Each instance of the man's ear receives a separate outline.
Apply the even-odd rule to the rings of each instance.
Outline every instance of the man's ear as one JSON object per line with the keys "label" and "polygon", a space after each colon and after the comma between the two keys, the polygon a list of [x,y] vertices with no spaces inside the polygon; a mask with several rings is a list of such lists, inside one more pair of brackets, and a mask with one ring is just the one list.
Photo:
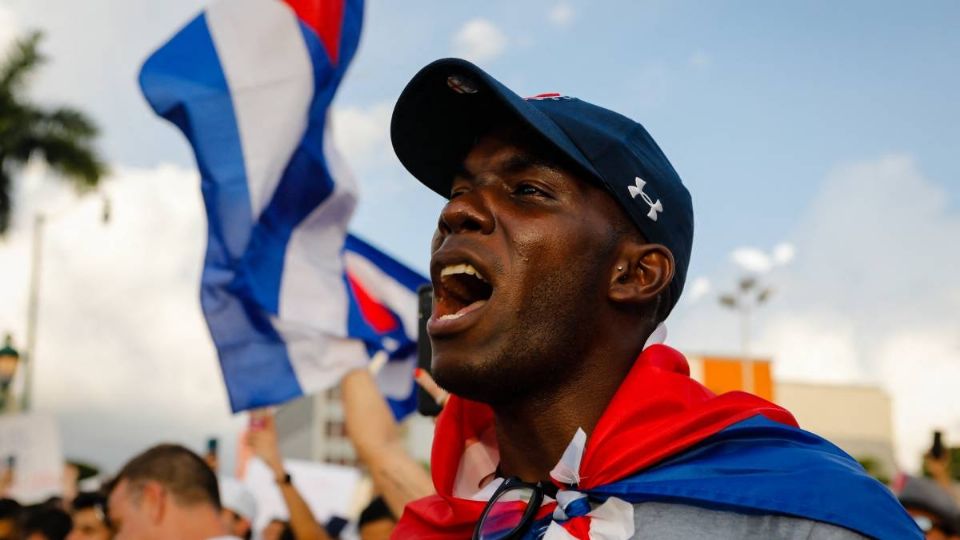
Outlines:
{"label": "man's ear", "polygon": [[161,483],[154,481],[147,481],[143,487],[142,500],[141,504],[146,506],[145,510],[150,520],[154,523],[160,523],[163,519],[164,515],[167,510],[167,491]]}
{"label": "man's ear", "polygon": [[671,252],[664,245],[631,241],[623,242],[623,244],[612,268],[609,289],[609,298],[617,303],[640,304],[649,302],[656,298],[672,281],[675,271],[675,263]]}

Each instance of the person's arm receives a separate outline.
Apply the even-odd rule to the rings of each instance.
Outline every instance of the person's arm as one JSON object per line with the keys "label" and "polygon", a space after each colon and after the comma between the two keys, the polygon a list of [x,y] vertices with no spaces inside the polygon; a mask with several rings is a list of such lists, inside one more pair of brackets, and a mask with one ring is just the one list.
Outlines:
{"label": "person's arm", "polygon": [[418,385],[434,399],[441,409],[445,406],[446,402],[449,398],[449,393],[441,388],[434,380],[429,372],[418,367],[415,370],[414,378]]}
{"label": "person's arm", "polygon": [[332,540],[321,525],[315,519],[309,507],[293,485],[288,474],[284,469],[282,459],[279,448],[273,414],[266,411],[256,411],[251,414],[251,423],[248,436],[248,443],[255,455],[259,457],[271,470],[288,510],[290,526],[296,540]]}
{"label": "person's arm", "polygon": [[367,465],[376,488],[382,495],[394,516],[398,517],[402,514],[404,506],[411,501],[430,495],[435,492],[429,473],[411,457],[404,446],[398,425],[370,373],[367,369],[357,369],[347,374],[341,381],[341,393],[344,410],[346,429],[357,451],[359,458]]}
{"label": "person's arm", "polygon": [[951,473],[951,456],[949,451],[944,451],[940,458],[936,458],[930,453],[925,454],[924,459],[924,464],[926,469],[930,474],[933,480],[960,505],[960,496],[954,484]]}
{"label": "person's arm", "polygon": [[0,498],[8,497],[8,491],[12,486],[14,478],[13,467],[7,465],[0,473]]}

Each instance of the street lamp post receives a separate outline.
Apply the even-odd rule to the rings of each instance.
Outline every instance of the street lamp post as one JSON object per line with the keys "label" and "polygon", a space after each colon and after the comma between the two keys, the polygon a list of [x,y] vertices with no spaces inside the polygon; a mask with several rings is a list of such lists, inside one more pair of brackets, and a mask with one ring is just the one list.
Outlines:
{"label": "street lamp post", "polygon": [[5,337],[3,346],[0,350],[0,413],[6,412],[11,384],[16,374],[20,358],[20,353],[12,346],[12,338],[9,334]]}
{"label": "street lamp post", "polygon": [[[32,383],[35,360],[36,340],[39,309],[39,298],[42,270],[44,234],[47,218],[43,213],[36,213],[34,217],[30,277],[28,295],[26,336],[26,346],[22,359],[24,375],[20,407],[22,411],[28,411],[31,405],[33,384]],[[105,224],[109,223],[111,215],[111,201],[104,193],[102,200],[101,222]]]}
{"label": "street lamp post", "polygon": [[754,276],[744,276],[739,280],[738,287],[736,292],[721,295],[718,300],[722,306],[737,311],[740,316],[740,342],[741,356],[744,367],[744,389],[751,392],[755,390],[754,383],[753,362],[750,356],[750,318],[754,309],[764,304],[769,298],[773,292],[773,288],[761,286]]}
{"label": "street lamp post", "polygon": [[39,292],[42,258],[43,236],[46,220],[44,214],[38,213],[34,217],[34,226],[31,253],[31,269],[28,294],[26,337],[26,347],[24,357],[24,382],[21,399],[21,408],[24,412],[29,410],[31,398],[34,357],[38,311]]}

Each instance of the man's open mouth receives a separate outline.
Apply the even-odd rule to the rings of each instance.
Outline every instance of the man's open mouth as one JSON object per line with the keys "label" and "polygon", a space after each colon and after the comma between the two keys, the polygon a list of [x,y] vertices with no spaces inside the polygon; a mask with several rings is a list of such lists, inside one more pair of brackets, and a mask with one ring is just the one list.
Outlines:
{"label": "man's open mouth", "polygon": [[445,265],[439,272],[439,283],[435,283],[435,305],[433,317],[439,321],[457,319],[482,306],[492,295],[493,287],[485,277],[472,265],[467,263]]}

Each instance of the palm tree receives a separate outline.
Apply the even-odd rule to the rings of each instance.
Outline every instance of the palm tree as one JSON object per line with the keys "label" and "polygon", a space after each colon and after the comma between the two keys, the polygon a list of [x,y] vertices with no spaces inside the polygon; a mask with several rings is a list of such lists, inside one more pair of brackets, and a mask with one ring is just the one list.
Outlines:
{"label": "palm tree", "polygon": [[12,211],[12,177],[33,157],[40,157],[54,170],[81,192],[96,187],[107,171],[105,166],[93,148],[92,143],[97,134],[97,127],[88,117],[78,110],[69,107],[43,108],[31,102],[23,95],[29,74],[46,60],[38,50],[38,44],[42,37],[41,32],[34,32],[13,44],[0,67],[0,237],[8,230]]}

